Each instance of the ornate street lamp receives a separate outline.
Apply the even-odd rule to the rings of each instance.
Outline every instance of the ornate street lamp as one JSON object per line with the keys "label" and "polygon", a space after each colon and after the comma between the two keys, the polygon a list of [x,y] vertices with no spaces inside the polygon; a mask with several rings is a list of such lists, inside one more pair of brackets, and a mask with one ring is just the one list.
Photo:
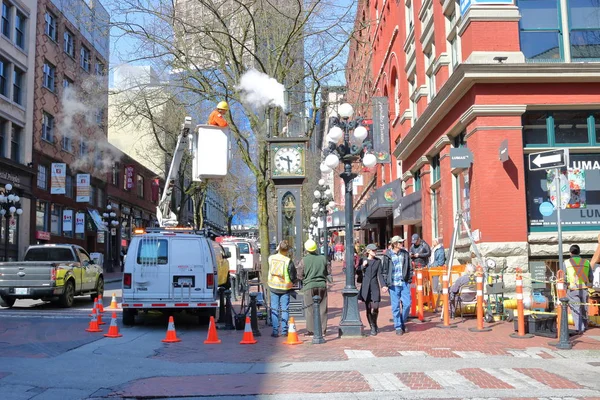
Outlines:
{"label": "ornate street lamp", "polygon": [[357,175],[352,172],[352,163],[361,161],[365,167],[370,168],[376,165],[377,159],[372,152],[372,146],[370,142],[365,140],[368,135],[368,131],[362,124],[362,118],[352,119],[353,109],[350,104],[344,103],[338,107],[339,118],[333,116],[330,120],[331,128],[326,137],[329,143],[328,147],[324,150],[325,158],[320,168],[322,172],[327,173],[335,169],[341,161],[345,167],[340,176],[345,184],[345,261],[346,285],[342,291],[344,301],[339,331],[339,336],[362,336],[362,326],[358,306],[358,291],[355,284],[355,279],[353,245],[353,189],[352,182]]}
{"label": "ornate street lamp", "polygon": [[106,206],[107,211],[102,214],[104,224],[107,228],[107,235],[108,237],[106,249],[106,258],[109,262],[110,268],[110,272],[114,271],[115,257],[116,250],[116,246],[113,246],[112,229],[117,229],[119,222],[116,212],[112,211],[112,207],[110,204]]}
{"label": "ornate street lamp", "polygon": [[1,217],[6,217],[5,226],[5,249],[4,260],[8,261],[8,248],[10,232],[10,225],[18,226],[18,220],[14,220],[24,213],[23,212],[20,202],[20,198],[13,190],[13,186],[10,184],[5,184],[5,193],[0,195],[0,224],[1,222]]}
{"label": "ornate street lamp", "polygon": [[314,193],[315,201],[312,209],[313,213],[313,217],[311,217],[311,221],[316,224],[319,218],[322,218],[323,226],[324,254],[327,259],[328,255],[328,249],[327,226],[327,216],[329,212],[335,205],[333,201],[333,196],[330,188],[325,185],[325,180],[319,179],[318,186]]}

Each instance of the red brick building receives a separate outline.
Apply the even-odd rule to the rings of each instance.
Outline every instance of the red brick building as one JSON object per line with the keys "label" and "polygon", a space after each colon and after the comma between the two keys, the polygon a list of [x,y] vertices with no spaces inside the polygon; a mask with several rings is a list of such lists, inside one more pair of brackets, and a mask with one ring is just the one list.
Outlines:
{"label": "red brick building", "polygon": [[[364,108],[370,97],[388,97],[389,133],[394,161],[378,169],[378,186],[399,178],[403,189],[402,198],[392,206],[392,217],[385,220],[386,232],[400,233],[409,238],[416,231],[429,243],[439,236],[447,249],[450,244],[456,212],[462,210],[484,256],[495,258],[499,266],[528,268],[541,263],[555,269],[558,258],[556,214],[544,217],[539,208],[541,203],[554,201],[552,185],[554,175],[545,171],[530,171],[527,160],[528,154],[556,148],[568,148],[571,155],[569,165],[560,178],[569,182],[563,195],[563,248],[577,242],[588,255],[595,248],[600,220],[600,96],[600,11],[595,1],[472,0],[468,1],[442,0],[370,0],[359,3],[357,24],[369,25],[367,45],[351,47],[347,73],[349,92],[358,94],[353,100]],[[451,168],[450,149],[467,147],[474,157],[469,168]],[[470,261],[470,244],[465,232],[461,229],[456,263]],[[371,73],[366,75],[355,66],[370,57]],[[380,233],[372,236],[382,244],[387,237]],[[502,147],[509,156],[503,162],[499,156]],[[367,96],[360,88],[365,80],[369,89]]]}

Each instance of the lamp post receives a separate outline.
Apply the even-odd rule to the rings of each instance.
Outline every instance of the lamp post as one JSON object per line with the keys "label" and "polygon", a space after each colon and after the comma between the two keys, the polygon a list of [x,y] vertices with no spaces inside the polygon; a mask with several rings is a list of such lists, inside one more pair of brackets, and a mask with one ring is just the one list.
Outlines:
{"label": "lamp post", "polygon": [[327,226],[327,219],[328,211],[332,209],[334,205],[331,189],[325,185],[325,181],[321,178],[318,183],[318,186],[314,193],[315,201],[312,206],[313,215],[310,220],[315,224],[317,223],[319,217],[322,217],[323,227],[323,235],[324,247],[323,251],[326,258],[328,257],[328,249]]}
{"label": "lamp post", "polygon": [[13,186],[10,184],[5,184],[5,193],[0,195],[0,224],[1,222],[1,217],[6,217],[5,226],[5,245],[4,260],[8,262],[8,248],[10,232],[10,225],[14,223],[16,232],[17,221],[14,219],[19,217],[23,212],[20,202],[20,198],[13,190]]}
{"label": "lamp post", "polygon": [[116,230],[119,223],[116,213],[112,210],[112,206],[110,204],[106,206],[107,211],[102,214],[104,224],[107,228],[107,233],[108,239],[106,245],[106,258],[110,267],[109,272],[114,272],[114,265],[116,249],[113,246],[112,229]]}
{"label": "lamp post", "polygon": [[341,160],[344,167],[343,171],[340,175],[345,185],[345,262],[346,284],[342,292],[344,301],[339,331],[339,336],[362,336],[362,324],[358,308],[358,291],[355,284],[355,278],[353,248],[353,180],[357,175],[352,172],[352,163],[361,161],[364,166],[369,168],[375,166],[377,161],[375,155],[371,153],[372,147],[370,142],[365,140],[368,135],[368,131],[362,124],[362,118],[352,119],[353,109],[350,104],[344,103],[338,107],[339,118],[334,116],[330,120],[330,124],[334,125],[327,134],[328,146],[324,152],[326,156],[320,168],[322,172],[327,173],[338,167]]}

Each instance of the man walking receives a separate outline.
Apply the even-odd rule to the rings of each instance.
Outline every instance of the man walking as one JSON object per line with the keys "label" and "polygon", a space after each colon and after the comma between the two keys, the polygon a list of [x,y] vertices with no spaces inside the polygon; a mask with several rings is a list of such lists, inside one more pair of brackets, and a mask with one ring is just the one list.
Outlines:
{"label": "man walking", "polygon": [[429,262],[429,259],[431,254],[431,250],[429,246],[425,241],[421,239],[419,235],[415,233],[412,236],[412,244],[410,250],[410,256],[415,265],[414,264],[415,269],[419,269],[426,268]]}
{"label": "man walking", "polygon": [[293,262],[288,256],[289,248],[289,244],[285,239],[279,243],[276,254],[269,256],[268,262],[269,266],[268,277],[268,285],[270,289],[271,310],[272,326],[273,330],[272,337],[279,337],[279,312],[281,312],[281,334],[285,336],[288,331],[289,303],[293,284],[297,278],[297,273]]}
{"label": "man walking", "polygon": [[582,333],[586,330],[588,325],[587,312],[588,307],[584,304],[588,303],[589,296],[588,289],[591,285],[592,279],[592,270],[588,260],[584,260],[580,255],[580,248],[577,244],[570,247],[570,259],[564,262],[568,286],[567,296],[571,303],[579,303],[569,306],[571,307],[575,329],[578,333]]}
{"label": "man walking", "polygon": [[328,321],[327,314],[328,310],[327,303],[327,278],[330,273],[328,270],[328,264],[325,256],[317,254],[317,245],[314,240],[310,239],[305,242],[304,246],[307,254],[302,261],[303,267],[300,272],[303,285],[304,297],[304,305],[306,307],[306,323],[307,331],[304,336],[313,336],[314,332],[313,297],[318,295],[321,299],[319,309],[323,336],[325,335]]}
{"label": "man walking", "polygon": [[394,236],[390,242],[392,249],[388,251],[383,260],[383,271],[386,287],[383,288],[383,292],[389,291],[395,330],[397,335],[402,335],[407,332],[406,324],[409,315],[411,303],[410,283],[411,283],[413,271],[409,254],[403,247],[404,239],[399,236]]}

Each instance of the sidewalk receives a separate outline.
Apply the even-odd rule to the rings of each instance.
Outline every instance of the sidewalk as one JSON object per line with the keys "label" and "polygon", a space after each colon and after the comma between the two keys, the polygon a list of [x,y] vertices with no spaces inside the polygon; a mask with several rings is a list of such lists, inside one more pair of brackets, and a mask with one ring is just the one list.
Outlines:
{"label": "sidewalk", "polygon": [[118,282],[122,281],[123,272],[109,272],[104,274],[105,282],[106,283],[111,283]]}

